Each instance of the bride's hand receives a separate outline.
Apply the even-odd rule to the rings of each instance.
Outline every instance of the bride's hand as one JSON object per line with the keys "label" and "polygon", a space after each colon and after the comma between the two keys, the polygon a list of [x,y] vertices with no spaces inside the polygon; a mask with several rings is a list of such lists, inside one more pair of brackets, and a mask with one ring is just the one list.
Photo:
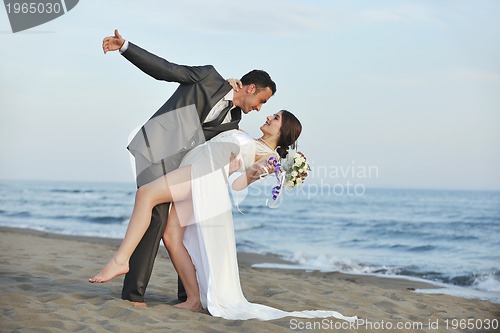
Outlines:
{"label": "bride's hand", "polygon": [[227,81],[231,86],[233,89],[233,90],[237,92],[239,89],[243,87],[243,85],[241,81],[237,79],[232,78],[228,78]]}
{"label": "bride's hand", "polygon": [[242,165],[242,161],[240,159],[239,160],[235,154],[231,154],[231,156],[229,168],[229,175],[233,174],[235,172],[240,169],[241,165]]}
{"label": "bride's hand", "polygon": [[244,189],[250,184],[256,181],[265,177],[270,174],[274,173],[275,169],[275,164],[269,163],[268,159],[262,158],[256,162],[246,169],[244,174],[243,174],[234,181],[232,187],[233,189],[238,191]]}
{"label": "bride's hand", "polygon": [[267,160],[260,160],[253,165],[254,169],[258,175],[258,178],[263,178],[267,176],[268,175],[273,173],[275,169],[275,166]]}

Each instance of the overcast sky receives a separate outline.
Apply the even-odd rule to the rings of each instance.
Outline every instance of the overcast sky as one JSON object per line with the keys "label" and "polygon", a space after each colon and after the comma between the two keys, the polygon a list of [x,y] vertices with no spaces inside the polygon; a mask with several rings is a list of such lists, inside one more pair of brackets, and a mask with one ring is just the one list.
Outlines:
{"label": "overcast sky", "polygon": [[[304,129],[299,145],[317,171],[316,180],[344,182],[343,171],[356,181],[372,186],[461,189],[500,189],[500,1],[321,1],[317,0],[233,1],[214,0],[150,1],[108,1],[84,0],[68,13],[46,24],[15,34],[11,32],[5,8],[0,10],[0,172],[0,179],[26,179],[120,181],[132,182],[133,178],[126,146],[130,132],[149,118],[175,90],[176,84],[157,81],[144,74],[117,53],[102,54],[101,40],[118,27],[124,38],[175,63],[194,65],[213,64],[224,77],[240,77],[253,68],[266,69],[277,83],[277,93],[260,112],[245,116],[240,126],[257,137],[265,116],[282,109],[293,111],[302,121]],[[378,172],[363,176],[360,172],[370,167]]]}

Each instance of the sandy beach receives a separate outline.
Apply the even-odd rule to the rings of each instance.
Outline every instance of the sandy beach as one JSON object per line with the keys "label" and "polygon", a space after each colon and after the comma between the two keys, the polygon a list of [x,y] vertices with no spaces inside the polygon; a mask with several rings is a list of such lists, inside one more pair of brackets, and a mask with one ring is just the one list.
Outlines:
{"label": "sandy beach", "polygon": [[207,332],[286,332],[303,330],[359,332],[383,331],[402,332],[460,332],[465,331],[453,325],[470,319],[481,320],[484,326],[485,320],[500,319],[500,305],[475,299],[467,299],[445,295],[416,293],[415,289],[433,288],[430,284],[405,280],[343,274],[255,268],[250,265],[261,262],[279,262],[279,258],[247,254],[239,255],[241,281],[244,293],[248,300],[286,310],[309,310],[313,309],[336,310],[347,316],[357,315],[361,320],[356,327],[335,319],[324,319],[307,320],[291,317],[266,322],[257,320],[233,321],[213,317],[206,313],[194,313],[176,308],[171,304],[176,301],[177,277],[164,248],[160,250],[146,295],[147,308],[134,308],[131,303],[120,299],[123,276],[105,284],[90,284],[86,280],[99,270],[117,248],[119,240],[86,237],[63,236],[19,229],[0,228],[0,284],[2,291],[0,322],[0,332]]}

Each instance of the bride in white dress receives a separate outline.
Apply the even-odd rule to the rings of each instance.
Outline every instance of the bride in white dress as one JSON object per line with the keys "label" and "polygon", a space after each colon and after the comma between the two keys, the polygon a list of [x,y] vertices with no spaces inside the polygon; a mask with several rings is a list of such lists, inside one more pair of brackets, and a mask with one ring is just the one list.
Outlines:
{"label": "bride in white dress", "polygon": [[[173,202],[163,238],[173,264],[186,290],[187,300],[175,306],[196,311],[207,309],[211,315],[228,319],[251,319],[269,320],[290,316],[309,318],[319,318],[334,317],[352,322],[356,321],[357,317],[346,317],[335,311],[317,310],[287,312],[264,305],[248,302],[242,292],[239,277],[231,205],[228,186],[236,190],[242,190],[251,183],[274,171],[274,166],[268,163],[270,157],[281,158],[285,157],[289,147],[294,147],[301,130],[301,124],[292,113],[283,110],[272,116],[269,116],[261,127],[262,137],[255,140],[246,133],[239,130],[226,131],[187,153],[179,168],[141,187],[137,191],[133,213],[124,239],[115,255],[98,274],[88,281],[93,282],[107,282],[116,276],[127,272],[130,257],[148,227],[152,209],[155,205],[166,202]],[[227,178],[235,172],[240,174],[230,185]]]}

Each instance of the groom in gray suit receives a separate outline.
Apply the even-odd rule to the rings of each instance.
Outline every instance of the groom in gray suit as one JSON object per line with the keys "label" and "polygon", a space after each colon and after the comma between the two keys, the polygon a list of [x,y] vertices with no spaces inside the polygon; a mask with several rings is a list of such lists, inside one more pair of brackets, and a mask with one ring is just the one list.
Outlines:
{"label": "groom in gray suit", "polygon": [[[144,125],[131,142],[128,148],[136,159],[137,187],[147,183],[177,168],[184,154],[190,149],[224,131],[238,128],[238,124],[241,119],[241,112],[248,113],[254,110],[259,111],[262,106],[276,91],[276,86],[267,73],[260,70],[253,70],[241,78],[242,88],[235,92],[225,79],[211,65],[201,66],[185,66],[172,63],[148,52],[130,42],[124,40],[116,29],[114,35],[103,39],[103,53],[119,50],[123,56],[142,71],[156,79],[180,84],[176,91]],[[125,275],[122,298],[143,305],[145,291],[149,281],[160,240],[164,232],[168,218],[169,204],[162,204],[154,207],[150,225],[130,260],[130,271]],[[178,299],[185,302],[186,294],[179,278]],[[167,130],[165,124],[172,124],[172,121],[177,121],[179,125],[174,131]]]}

